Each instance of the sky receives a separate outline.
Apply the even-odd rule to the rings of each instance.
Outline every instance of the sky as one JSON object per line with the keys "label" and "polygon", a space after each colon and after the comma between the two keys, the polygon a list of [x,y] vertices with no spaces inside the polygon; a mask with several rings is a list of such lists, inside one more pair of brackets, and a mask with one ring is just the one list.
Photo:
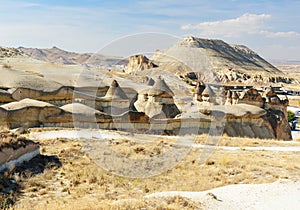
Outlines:
{"label": "sky", "polygon": [[[203,38],[221,39],[228,43],[245,45],[267,59],[300,60],[300,0],[187,0],[132,0],[124,1],[118,0],[112,1],[82,0],[0,0],[0,46],[17,47],[22,46],[27,47],[50,48],[54,46],[70,51],[81,52],[100,52],[105,48],[114,48],[114,52],[118,52],[118,41],[130,48],[134,39],[128,39],[128,37],[137,37],[141,40],[137,43],[141,45],[145,44],[145,48],[151,46],[148,51],[168,47],[172,41],[167,41],[168,37],[183,38],[190,35]],[[147,34],[156,34],[156,39],[151,40]],[[143,41],[144,33],[147,37]]]}

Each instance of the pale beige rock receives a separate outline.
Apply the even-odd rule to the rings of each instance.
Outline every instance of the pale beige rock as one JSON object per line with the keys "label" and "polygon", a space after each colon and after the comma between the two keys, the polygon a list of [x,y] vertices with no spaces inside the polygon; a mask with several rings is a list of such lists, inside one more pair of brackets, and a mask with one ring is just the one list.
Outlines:
{"label": "pale beige rock", "polygon": [[134,104],[134,105],[138,112],[143,112],[151,118],[155,117],[158,118],[173,118],[177,115],[181,113],[180,112],[176,105],[175,105],[173,97],[174,95],[173,91],[169,88],[165,81],[160,77],[159,77],[155,83],[150,89],[146,90],[143,91],[139,93],[138,99]]}
{"label": "pale beige rock", "polygon": [[134,73],[139,71],[143,71],[143,70],[157,67],[157,65],[155,64],[146,57],[147,56],[141,55],[133,55],[135,56],[130,56],[128,65],[127,66],[125,69],[125,72],[130,73]]}
{"label": "pale beige rock", "polygon": [[238,103],[241,103],[254,105],[259,107],[263,107],[263,99],[261,95],[256,89],[252,88],[253,89],[246,90],[242,92],[238,100]]}

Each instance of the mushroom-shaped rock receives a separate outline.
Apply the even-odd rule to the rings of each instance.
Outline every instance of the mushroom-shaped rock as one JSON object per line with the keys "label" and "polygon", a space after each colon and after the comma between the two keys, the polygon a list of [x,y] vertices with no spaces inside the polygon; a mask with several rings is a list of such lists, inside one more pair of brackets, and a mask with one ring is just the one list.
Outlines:
{"label": "mushroom-shaped rock", "polygon": [[234,99],[238,99],[239,97],[237,92],[235,91],[233,91],[232,94],[232,98]]}
{"label": "mushroom-shaped rock", "polygon": [[208,84],[205,89],[203,91],[201,95],[207,97],[213,97],[214,96],[214,92]]}
{"label": "mushroom-shaped rock", "polygon": [[174,95],[173,91],[171,90],[164,80],[160,76],[156,81],[152,88],[148,90],[148,95],[153,96],[160,96],[173,97]]}
{"label": "mushroom-shaped rock", "polygon": [[152,78],[150,78],[147,83],[147,85],[152,86],[156,83],[155,82]]}
{"label": "mushroom-shaped rock", "polygon": [[161,77],[159,77],[152,88],[150,88],[147,92],[143,91],[139,93],[139,95],[138,99],[134,104],[134,105],[139,112],[143,112],[151,118],[155,117],[156,118],[173,118],[177,115],[181,113],[180,112],[175,103],[173,98],[174,94],[172,91]]}
{"label": "mushroom-shaped rock", "polygon": [[216,103],[216,99],[214,91],[213,91],[209,85],[208,84],[204,90],[201,95],[202,95],[203,106],[204,105],[214,104]]}
{"label": "mushroom-shaped rock", "polygon": [[229,90],[228,89],[226,96],[228,99],[232,98],[232,92]]}
{"label": "mushroom-shaped rock", "polygon": [[127,96],[116,80],[113,80],[113,81],[106,94],[104,97],[104,98],[121,99],[127,99],[128,101],[128,97]]}
{"label": "mushroom-shaped rock", "polygon": [[263,98],[265,98],[265,100],[267,103],[274,104],[281,104],[281,102],[279,98],[275,92],[272,87],[268,87],[263,94]]}
{"label": "mushroom-shaped rock", "polygon": [[263,97],[265,98],[274,97],[272,96],[277,96],[277,95],[274,91],[272,87],[267,87],[263,94]]}

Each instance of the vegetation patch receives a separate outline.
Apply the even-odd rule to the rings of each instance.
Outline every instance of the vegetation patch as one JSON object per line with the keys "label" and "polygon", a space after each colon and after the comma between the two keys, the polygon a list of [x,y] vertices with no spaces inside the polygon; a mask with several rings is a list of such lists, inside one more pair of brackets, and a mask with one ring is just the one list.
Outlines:
{"label": "vegetation patch", "polygon": [[29,144],[33,144],[34,142],[30,140],[29,141],[26,137],[17,135],[17,134],[12,133],[8,131],[4,132],[0,132],[0,151],[5,148],[12,148],[15,150],[19,148],[24,147]]}
{"label": "vegetation patch", "polygon": [[[131,209],[201,209],[201,202],[197,203],[183,197],[159,198],[144,198],[144,196],[155,192],[168,191],[202,191],[226,185],[242,183],[246,184],[259,183],[267,183],[282,179],[298,178],[300,166],[300,155],[296,152],[249,151],[245,150],[229,151],[215,149],[207,160],[200,159],[203,149],[193,148],[185,159],[172,169],[156,176],[144,179],[138,179],[114,175],[102,169],[83,151],[80,141],[64,139],[53,139],[40,141],[42,154],[39,158],[46,157],[54,157],[59,163],[52,161],[38,173],[25,176],[20,173],[21,177],[22,196],[18,195],[15,209]],[[130,158],[140,158],[144,156],[149,157],[160,142],[164,141],[165,146],[160,148],[162,152],[170,146],[166,138],[155,141],[147,148],[143,143],[123,139],[107,141],[116,152],[125,154]],[[39,165],[35,163],[30,165]]]}

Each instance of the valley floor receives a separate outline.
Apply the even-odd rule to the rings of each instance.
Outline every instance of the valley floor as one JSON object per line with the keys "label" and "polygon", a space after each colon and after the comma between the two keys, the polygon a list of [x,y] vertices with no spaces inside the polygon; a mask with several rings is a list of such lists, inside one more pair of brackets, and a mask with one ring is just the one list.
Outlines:
{"label": "valley floor", "polygon": [[[280,141],[223,137],[215,139],[215,146],[211,145],[211,139],[207,136],[185,136],[178,140],[177,137],[126,133],[115,131],[77,130],[41,130],[37,129],[30,132],[29,137],[41,144],[41,155],[22,168],[22,173],[18,168],[10,170],[7,175],[19,185],[16,202],[14,209],[141,209],[157,209],[161,208],[174,209],[261,209],[270,208],[274,206],[279,210],[284,204],[286,208],[298,206],[297,195],[299,198],[300,141],[294,141],[286,142]],[[116,169],[109,172],[104,170],[98,158],[103,156],[109,160],[111,154],[100,149],[105,145],[125,159],[136,160],[146,160],[156,157],[179,158],[171,168],[163,168],[163,163],[169,159],[162,159],[162,170],[154,176],[137,177],[157,168],[157,162],[153,162],[145,168],[143,164],[137,166],[137,171],[136,178],[125,175],[131,170],[121,172]],[[173,156],[161,156],[169,151],[173,151]],[[179,152],[185,152],[181,157]]]}

